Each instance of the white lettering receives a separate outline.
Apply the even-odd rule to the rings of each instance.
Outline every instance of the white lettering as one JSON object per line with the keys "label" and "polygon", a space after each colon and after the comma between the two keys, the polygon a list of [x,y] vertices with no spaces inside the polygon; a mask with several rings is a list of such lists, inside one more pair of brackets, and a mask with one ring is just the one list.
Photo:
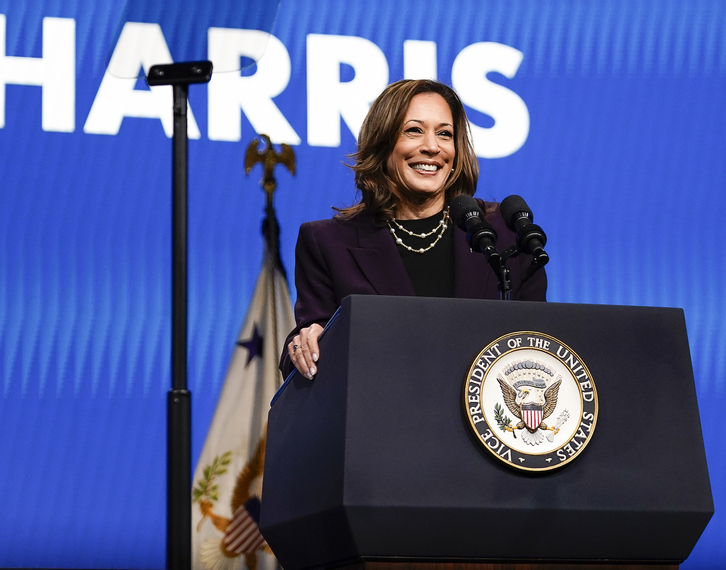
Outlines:
{"label": "white lettering", "polygon": [[[481,439],[488,445],[493,449],[497,447],[497,441],[492,432],[491,432],[488,428],[484,434],[480,434]],[[490,444],[488,440],[491,438],[494,438],[494,445]]]}
{"label": "white lettering", "polygon": [[[92,134],[102,134],[115,135],[119,132],[124,117],[151,118],[160,120],[167,137],[173,136],[173,95],[171,86],[154,86],[148,90],[135,90],[135,86],[140,68],[147,74],[152,65],[174,63],[159,24],[127,22],[123,28],[84,126],[84,132]],[[200,139],[200,132],[190,107],[188,107],[187,122],[188,136],[193,139]]]}
{"label": "white lettering", "polygon": [[490,129],[471,124],[476,154],[484,158],[499,158],[508,156],[520,149],[528,137],[530,125],[530,117],[526,104],[516,93],[496,83],[489,81],[486,76],[489,72],[498,72],[510,79],[514,77],[523,59],[522,52],[509,46],[492,42],[479,42],[466,47],[457,55],[452,68],[452,84],[459,94],[463,102],[476,110],[491,116],[495,123]]}
{"label": "white lettering", "polygon": [[[496,344],[479,358],[475,365],[477,368],[481,368],[481,370],[486,371],[490,365],[501,353],[499,349],[498,344]],[[496,352],[496,355],[493,353]]]}
{"label": "white lettering", "polygon": [[[273,143],[301,144],[301,139],[272,100],[288,86],[291,75],[291,63],[288,51],[280,40],[272,35],[261,31],[218,28],[210,28],[208,32],[208,54],[215,67],[215,72],[208,86],[208,114],[209,120],[208,133],[210,140],[225,141],[241,141],[241,112],[244,112],[256,132],[267,134]],[[256,70],[254,74],[242,77],[238,71],[243,56],[256,60]]]}
{"label": "white lettering", "polygon": [[[511,463],[512,459],[511,450],[502,443],[500,447],[497,451],[498,455]],[[524,462],[523,461],[520,457],[520,462]]]}
{"label": "white lettering", "polygon": [[528,342],[530,347],[541,348],[539,349],[549,350],[550,342],[540,338],[532,337],[527,337]]}
{"label": "white lettering", "polygon": [[6,17],[0,13],[0,129],[5,127],[5,86],[9,84],[42,86],[42,127],[43,131],[64,132],[73,132],[75,128],[75,40],[76,24],[75,19],[43,17],[42,58],[6,56]]}
{"label": "white lettering", "polygon": [[[371,104],[388,83],[389,71],[387,60],[381,49],[366,38],[330,35],[309,34],[307,38],[307,78],[308,144],[312,146],[337,147],[341,142],[340,122],[341,116],[357,140],[360,128]],[[352,66],[356,75],[350,82],[340,82],[340,63]]]}
{"label": "white lettering", "polygon": [[409,79],[426,79],[437,80],[437,44],[431,41],[405,40],[403,45],[404,63],[404,78]]}
{"label": "white lettering", "polygon": [[[275,143],[301,144],[301,139],[272,99],[287,89],[291,76],[291,60],[286,48],[278,38],[262,31],[219,28],[208,28],[208,54],[215,67],[215,73],[208,87],[208,135],[210,140],[237,141],[242,139],[241,112],[245,114],[255,131],[267,133]],[[362,37],[310,34],[307,38],[307,142],[312,146],[335,147],[341,145],[341,122],[345,124],[356,138],[371,103],[389,82],[389,69],[385,54],[376,44]],[[140,70],[147,73],[152,65],[174,62],[160,26],[153,23],[125,22],[83,129],[86,133],[116,135],[125,117],[159,119],[167,136],[174,135],[171,86],[135,89]],[[505,157],[517,151],[526,141],[529,131],[529,111],[519,95],[487,78],[487,73],[496,72],[513,79],[522,61],[523,53],[509,46],[491,42],[480,42],[465,47],[456,57],[451,72],[452,83],[466,105],[493,118],[495,125],[487,129],[471,124],[477,155],[486,158]],[[0,14],[0,128],[5,127],[5,86],[9,84],[42,86],[42,128],[47,131],[70,132],[75,131],[75,64],[76,22],[72,18],[43,18],[42,58],[6,56],[6,17]],[[404,77],[437,79],[437,45],[434,41],[406,40],[403,45]],[[256,71],[250,75],[238,73],[240,56],[256,60]],[[187,114],[189,138],[201,138],[191,106]],[[351,66],[355,76],[350,81],[341,81],[341,65]]]}

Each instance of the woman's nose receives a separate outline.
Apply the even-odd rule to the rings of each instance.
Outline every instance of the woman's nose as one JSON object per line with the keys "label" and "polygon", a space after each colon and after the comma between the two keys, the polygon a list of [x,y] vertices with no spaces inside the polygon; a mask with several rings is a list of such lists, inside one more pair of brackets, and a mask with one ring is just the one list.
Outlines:
{"label": "woman's nose", "polygon": [[421,150],[425,152],[432,153],[438,153],[439,149],[438,141],[435,132],[428,132],[424,134],[422,142]]}

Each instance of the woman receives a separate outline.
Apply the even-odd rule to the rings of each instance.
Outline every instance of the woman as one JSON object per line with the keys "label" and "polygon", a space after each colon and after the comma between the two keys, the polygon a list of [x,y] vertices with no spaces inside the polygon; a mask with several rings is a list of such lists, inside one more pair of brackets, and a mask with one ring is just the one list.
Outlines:
{"label": "woman", "polygon": [[[471,254],[465,234],[449,220],[448,206],[452,198],[460,194],[474,195],[479,171],[463,106],[455,92],[447,86],[430,80],[404,80],[389,85],[374,102],[362,126],[352,168],[361,199],[357,205],[340,211],[333,219],[306,223],[301,226],[297,245],[295,278],[298,295],[295,308],[297,326],[288,337],[279,366],[285,376],[295,367],[310,380],[315,376],[320,351],[317,339],[344,297],[351,294],[410,295],[470,298],[498,298],[497,278],[482,254]],[[531,261],[531,256],[521,255],[510,262],[513,298],[545,301],[547,281],[543,270],[522,285],[521,277]],[[488,219],[498,234],[498,250],[503,250],[515,243],[515,235],[507,229],[496,204],[485,204]]]}

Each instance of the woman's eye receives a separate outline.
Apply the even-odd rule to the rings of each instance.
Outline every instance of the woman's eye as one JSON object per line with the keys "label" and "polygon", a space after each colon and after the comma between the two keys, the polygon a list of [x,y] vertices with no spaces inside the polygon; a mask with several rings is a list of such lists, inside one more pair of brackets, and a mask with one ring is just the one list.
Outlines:
{"label": "woman's eye", "polygon": [[439,136],[443,137],[448,139],[453,138],[453,133],[447,130],[439,132]]}
{"label": "woman's eye", "polygon": [[409,133],[420,134],[422,131],[420,127],[410,127],[404,132]]}

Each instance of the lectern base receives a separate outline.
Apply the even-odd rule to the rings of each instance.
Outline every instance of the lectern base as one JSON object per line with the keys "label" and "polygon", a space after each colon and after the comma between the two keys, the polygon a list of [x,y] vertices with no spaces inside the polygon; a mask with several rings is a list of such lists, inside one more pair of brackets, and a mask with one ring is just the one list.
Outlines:
{"label": "lectern base", "polygon": [[374,561],[368,560],[354,562],[346,565],[337,567],[336,570],[678,570],[679,564],[666,564],[658,563],[648,564],[640,563],[634,564],[626,563],[620,564],[611,562],[607,563],[591,562],[578,562],[572,563],[568,562],[556,563],[548,562],[538,563],[534,562],[518,563],[507,562],[503,563],[480,563],[401,561]]}

